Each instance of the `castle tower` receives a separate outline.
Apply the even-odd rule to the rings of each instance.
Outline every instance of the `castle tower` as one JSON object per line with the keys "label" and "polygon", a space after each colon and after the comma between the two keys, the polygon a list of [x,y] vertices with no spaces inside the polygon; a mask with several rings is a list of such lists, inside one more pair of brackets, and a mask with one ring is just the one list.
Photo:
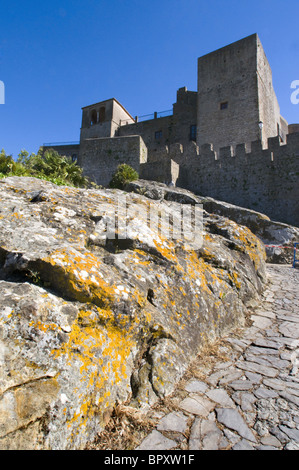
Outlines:
{"label": "castle tower", "polygon": [[280,115],[280,108],[273,87],[271,69],[257,33],[204,56],[198,59],[198,114],[197,123],[198,127],[197,142],[199,146],[208,143],[213,143],[214,150],[218,151],[220,147],[231,145],[235,147],[238,143],[248,143],[261,139],[265,146],[269,137],[280,135],[284,143],[287,132],[287,123]]}
{"label": "castle tower", "polygon": [[135,122],[133,118],[123,106],[114,98],[91,105],[82,108],[82,123],[80,141],[89,138],[97,138],[114,137],[116,132],[121,125],[134,123]]}

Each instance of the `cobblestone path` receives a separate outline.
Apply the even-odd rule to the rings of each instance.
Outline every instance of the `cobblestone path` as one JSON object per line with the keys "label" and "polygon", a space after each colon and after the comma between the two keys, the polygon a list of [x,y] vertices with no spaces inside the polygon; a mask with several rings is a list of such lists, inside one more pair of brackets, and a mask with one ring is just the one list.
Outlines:
{"label": "cobblestone path", "polygon": [[176,404],[173,411],[156,413],[157,426],[141,443],[135,450],[168,450],[172,449],[191,450],[221,450],[225,449],[242,450],[271,450],[278,449],[299,450],[299,270],[285,265],[268,265],[269,283],[263,297],[263,301],[251,317],[252,325],[244,329],[241,334],[224,338],[220,349],[226,360],[219,360],[210,365],[206,364],[201,377],[189,377],[174,400]]}

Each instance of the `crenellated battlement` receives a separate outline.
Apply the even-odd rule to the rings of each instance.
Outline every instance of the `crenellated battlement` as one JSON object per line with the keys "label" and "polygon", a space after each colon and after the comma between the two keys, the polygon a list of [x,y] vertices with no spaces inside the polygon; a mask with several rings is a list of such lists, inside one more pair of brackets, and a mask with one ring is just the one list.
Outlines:
{"label": "crenellated battlement", "polygon": [[167,146],[149,155],[148,162],[142,165],[141,177],[160,181],[169,184],[170,182],[204,196],[208,196],[263,212],[275,220],[279,220],[299,226],[299,187],[298,183],[299,169],[299,132],[287,135],[286,143],[281,143],[279,136],[267,139],[267,145],[263,147],[260,140],[231,146],[221,147],[218,152],[214,151],[212,144],[204,144],[199,147],[193,142],[183,145],[178,143]]}
{"label": "crenellated battlement", "polygon": [[[229,146],[220,148],[218,154],[214,151],[212,145],[207,144],[200,146],[199,155],[189,154],[187,149],[182,153],[186,155],[181,161],[179,174],[176,184],[204,196],[208,196],[234,204],[250,208],[264,213],[274,220],[279,220],[299,227],[299,187],[298,183],[299,169],[299,132],[287,135],[286,144],[281,144],[279,137],[268,138],[267,147],[263,148],[260,141],[254,141],[248,144],[240,144],[235,147]],[[171,151],[167,158],[172,158]]]}
{"label": "crenellated battlement", "polygon": [[[248,158],[254,157],[258,154],[264,158],[268,158],[271,161],[275,161],[275,157],[279,157],[293,151],[298,151],[299,141],[299,131],[298,133],[294,133],[286,135],[286,143],[282,143],[279,135],[267,139],[267,145],[263,147],[260,140],[255,141],[248,143],[239,144],[234,147],[230,146],[220,148],[218,153],[214,152],[215,160],[220,160],[224,158],[244,158],[245,155]],[[203,145],[200,150],[200,154],[203,158],[206,156],[210,156],[213,151],[212,145],[209,149],[207,145]]]}
{"label": "crenellated battlement", "polygon": [[299,156],[299,132],[286,135],[287,143],[281,143],[280,137],[278,136],[267,139],[267,146],[263,147],[260,140],[239,144],[232,146],[221,147],[218,152],[214,151],[212,144],[205,144],[198,147],[194,141],[186,145],[178,143],[172,144],[161,148],[151,153],[148,161],[160,161],[165,158],[168,159],[178,160],[182,163],[187,163],[197,157],[202,161],[207,159],[211,160],[220,161],[232,158],[243,160],[244,158],[251,159],[261,158],[264,161],[275,161],[283,155],[291,154],[294,152]]}

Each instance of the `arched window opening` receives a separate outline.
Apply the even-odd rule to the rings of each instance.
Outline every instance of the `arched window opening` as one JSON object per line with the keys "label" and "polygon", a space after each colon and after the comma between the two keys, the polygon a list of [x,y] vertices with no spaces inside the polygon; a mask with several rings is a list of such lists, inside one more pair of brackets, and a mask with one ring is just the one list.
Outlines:
{"label": "arched window opening", "polygon": [[105,121],[105,107],[101,107],[99,110],[99,121],[100,123]]}
{"label": "arched window opening", "polygon": [[91,125],[93,125],[97,123],[97,112],[96,110],[92,110],[91,115]]}

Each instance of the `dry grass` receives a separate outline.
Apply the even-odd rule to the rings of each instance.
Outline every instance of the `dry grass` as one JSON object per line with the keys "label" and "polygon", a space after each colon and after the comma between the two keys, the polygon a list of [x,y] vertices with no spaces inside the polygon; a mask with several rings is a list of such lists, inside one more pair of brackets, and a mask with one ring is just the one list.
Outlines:
{"label": "dry grass", "polygon": [[230,348],[225,341],[225,339],[218,339],[211,343],[205,343],[201,348],[199,353],[197,357],[190,365],[185,374],[183,378],[178,385],[178,387],[182,386],[188,381],[193,378],[200,380],[205,381],[206,376],[211,373],[212,370],[216,363],[229,361],[231,359],[228,355]]}
{"label": "dry grass", "polygon": [[105,428],[97,437],[93,443],[91,443],[87,446],[87,450],[131,450],[137,447],[142,440],[154,429],[158,421],[148,417],[145,412],[130,406],[119,404],[114,409],[110,419]]}

